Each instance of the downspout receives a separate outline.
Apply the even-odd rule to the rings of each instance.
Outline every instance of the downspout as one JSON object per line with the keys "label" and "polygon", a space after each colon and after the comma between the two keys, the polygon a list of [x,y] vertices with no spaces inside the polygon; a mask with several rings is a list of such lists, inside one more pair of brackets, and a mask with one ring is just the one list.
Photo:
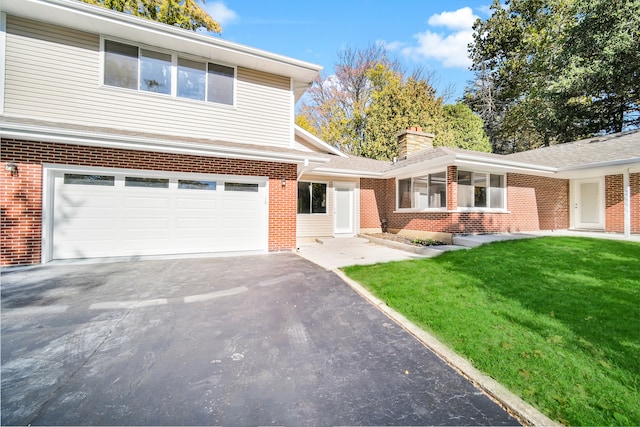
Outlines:
{"label": "downspout", "polygon": [[623,193],[624,213],[623,217],[624,225],[624,234],[625,238],[629,239],[631,235],[631,220],[630,197],[630,172],[628,168],[623,171]]}
{"label": "downspout", "polygon": [[299,173],[298,171],[297,180],[299,181],[302,175],[307,171],[309,164],[309,160],[306,158],[305,157],[303,166],[301,167]]}

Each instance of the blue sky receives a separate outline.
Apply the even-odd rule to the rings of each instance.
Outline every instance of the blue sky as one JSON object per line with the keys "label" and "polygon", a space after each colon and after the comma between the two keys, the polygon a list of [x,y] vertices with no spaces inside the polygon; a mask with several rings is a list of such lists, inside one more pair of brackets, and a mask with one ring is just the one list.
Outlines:
{"label": "blue sky", "polygon": [[445,2],[427,0],[417,1],[400,0],[390,1],[344,0],[306,1],[298,2],[278,0],[265,1],[245,0],[227,0],[221,1],[207,0],[203,6],[223,27],[221,38],[321,65],[325,77],[331,73],[336,62],[338,51],[346,47],[357,49],[367,47],[373,43],[382,43],[410,70],[419,66],[435,72],[436,88],[440,91],[449,85],[453,88],[452,97],[446,101],[453,102],[462,95],[465,85],[473,76],[468,69],[470,62],[467,57],[466,45],[471,41],[471,26],[476,18],[487,19],[491,0],[449,0]]}

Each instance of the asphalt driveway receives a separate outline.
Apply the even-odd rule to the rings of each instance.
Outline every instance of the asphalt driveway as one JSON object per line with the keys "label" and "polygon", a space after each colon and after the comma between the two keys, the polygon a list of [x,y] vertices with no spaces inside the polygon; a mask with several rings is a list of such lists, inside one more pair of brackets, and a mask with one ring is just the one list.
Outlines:
{"label": "asphalt driveway", "polygon": [[2,378],[1,420],[3,425],[200,425],[254,426],[263,425],[309,426],[350,425],[515,425],[517,421],[422,345],[416,339],[359,296],[336,275],[292,253],[254,256],[146,261],[96,264],[46,266],[2,272],[1,374]]}

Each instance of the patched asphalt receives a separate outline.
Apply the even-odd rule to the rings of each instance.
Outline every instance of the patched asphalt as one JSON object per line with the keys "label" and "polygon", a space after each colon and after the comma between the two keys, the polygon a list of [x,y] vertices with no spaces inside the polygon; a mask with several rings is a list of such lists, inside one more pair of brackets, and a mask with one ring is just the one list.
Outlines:
{"label": "patched asphalt", "polygon": [[120,262],[96,264],[51,265],[2,271],[1,373],[2,377],[1,421],[3,425],[214,425],[237,426],[279,425],[288,426],[379,425],[517,425],[516,420],[412,336],[346,285],[338,276],[290,252],[252,256]]}

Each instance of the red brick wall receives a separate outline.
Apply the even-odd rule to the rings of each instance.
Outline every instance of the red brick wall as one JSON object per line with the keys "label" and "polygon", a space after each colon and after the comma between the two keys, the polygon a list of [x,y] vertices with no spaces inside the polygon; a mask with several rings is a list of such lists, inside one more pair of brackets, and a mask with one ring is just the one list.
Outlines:
{"label": "red brick wall", "polygon": [[[611,175],[605,176],[605,230],[609,232],[624,232],[624,189],[623,174]],[[633,173],[629,175],[630,181],[630,197],[631,219],[631,233],[640,233],[640,173]]]}
{"label": "red brick wall", "polygon": [[[361,228],[377,227],[382,218],[387,218],[389,229],[395,229],[455,233],[509,232],[561,229],[569,228],[569,184],[567,180],[516,174],[507,174],[507,193],[508,213],[476,212],[394,212],[396,203],[395,196],[396,190],[395,179],[382,180],[365,178],[361,179],[361,197],[364,203],[361,213]],[[448,169],[448,208],[454,211],[457,207],[457,193],[456,168],[451,165]]]}
{"label": "red brick wall", "polygon": [[618,175],[611,175],[605,176],[605,230],[611,232],[624,232],[624,201],[623,178],[623,174]]}
{"label": "red brick wall", "polygon": [[[269,176],[269,226],[268,249],[272,251],[293,249],[296,245],[296,226],[297,168],[295,164],[289,164],[161,153],[38,142],[3,139],[0,160],[2,164],[0,190],[0,265],[22,265],[39,263],[41,259],[42,223],[42,167],[43,163],[66,165],[203,173],[265,176]],[[3,168],[6,162],[18,163],[19,175],[13,176]],[[284,177],[288,184],[283,188],[281,181]]]}
{"label": "red brick wall", "polygon": [[631,216],[631,233],[640,233],[640,173],[634,173],[630,175],[630,192],[631,198],[630,202]]}

